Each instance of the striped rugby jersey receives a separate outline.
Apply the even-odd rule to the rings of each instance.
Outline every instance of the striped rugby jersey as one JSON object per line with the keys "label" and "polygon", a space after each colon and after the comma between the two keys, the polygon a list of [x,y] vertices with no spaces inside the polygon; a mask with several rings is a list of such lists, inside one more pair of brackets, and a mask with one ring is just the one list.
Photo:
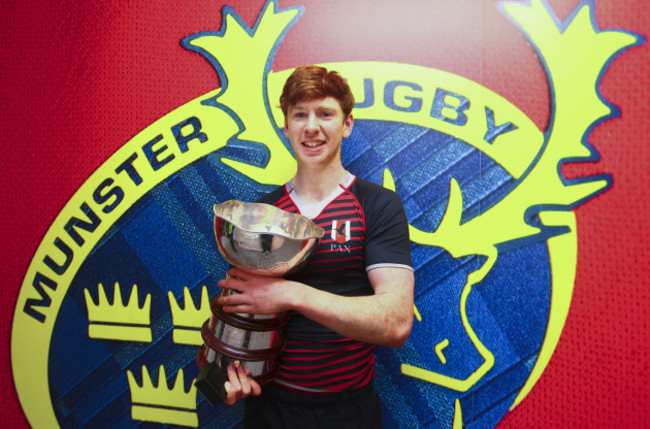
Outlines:
{"label": "striped rugby jersey", "polygon": [[[344,296],[357,296],[374,294],[366,272],[375,267],[401,267],[411,269],[410,249],[407,220],[401,201],[395,192],[349,174],[347,180],[320,205],[304,203],[296,194],[290,183],[268,194],[258,201],[276,206],[286,211],[305,215],[326,231],[317,248],[312,254],[304,269],[286,278],[304,283],[316,288]],[[273,383],[292,390],[323,393],[357,389],[370,382],[374,374],[374,345],[346,338],[292,310],[285,331],[287,345],[280,359],[280,371]]]}

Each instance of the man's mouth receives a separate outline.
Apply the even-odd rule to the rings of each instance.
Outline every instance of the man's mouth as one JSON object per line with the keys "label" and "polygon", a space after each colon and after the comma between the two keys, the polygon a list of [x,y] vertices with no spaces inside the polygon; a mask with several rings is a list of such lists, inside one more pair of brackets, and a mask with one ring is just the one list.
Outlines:
{"label": "man's mouth", "polygon": [[324,144],[326,143],[323,141],[305,141],[301,143],[308,148],[315,148]]}

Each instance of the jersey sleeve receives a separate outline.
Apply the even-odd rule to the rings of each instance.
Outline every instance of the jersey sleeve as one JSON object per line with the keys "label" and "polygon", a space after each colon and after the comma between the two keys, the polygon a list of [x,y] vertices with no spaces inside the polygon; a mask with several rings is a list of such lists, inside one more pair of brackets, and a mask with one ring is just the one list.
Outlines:
{"label": "jersey sleeve", "polygon": [[364,211],[366,218],[366,244],[365,255],[366,271],[380,267],[396,267],[412,269],[408,223],[402,203],[398,195],[394,192],[376,185],[368,188],[369,194],[363,198]]}

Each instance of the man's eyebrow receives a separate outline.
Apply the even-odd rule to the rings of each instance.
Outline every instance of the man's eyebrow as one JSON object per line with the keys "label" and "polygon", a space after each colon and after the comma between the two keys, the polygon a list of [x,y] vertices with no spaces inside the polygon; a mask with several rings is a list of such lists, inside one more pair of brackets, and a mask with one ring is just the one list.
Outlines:
{"label": "man's eyebrow", "polygon": [[[308,109],[310,108],[303,104],[297,104],[290,106],[288,110],[296,111],[295,110],[301,111],[310,110]],[[324,105],[322,106],[318,106],[313,110],[320,111],[335,111],[336,107],[334,106]]]}

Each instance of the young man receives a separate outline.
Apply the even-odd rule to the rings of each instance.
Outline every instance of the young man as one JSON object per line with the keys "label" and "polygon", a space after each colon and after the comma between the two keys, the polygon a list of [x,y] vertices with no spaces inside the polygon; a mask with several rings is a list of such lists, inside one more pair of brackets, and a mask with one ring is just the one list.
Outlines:
{"label": "young man", "polygon": [[310,218],[325,230],[325,235],[305,268],[296,274],[285,278],[261,277],[234,268],[229,271],[231,277],[220,282],[221,287],[242,292],[219,299],[226,312],[264,314],[290,311],[290,320],[285,330],[288,345],[280,358],[280,371],[275,380],[261,388],[248,374],[243,365],[228,367],[227,405],[245,397],[245,427],[354,428],[376,428],[381,426],[380,404],[373,386],[374,364],[374,344],[400,348],[410,333],[413,316],[413,294],[414,280],[409,251],[408,225],[401,202],[394,192],[358,178],[344,169],[341,159],[341,142],[351,134],[354,122],[351,112],[354,102],[349,86],[336,72],[314,65],[296,68],[285,84],[280,101],[285,118],[284,132],[290,141],[297,160],[297,173],[290,182],[265,196],[260,201]]}

